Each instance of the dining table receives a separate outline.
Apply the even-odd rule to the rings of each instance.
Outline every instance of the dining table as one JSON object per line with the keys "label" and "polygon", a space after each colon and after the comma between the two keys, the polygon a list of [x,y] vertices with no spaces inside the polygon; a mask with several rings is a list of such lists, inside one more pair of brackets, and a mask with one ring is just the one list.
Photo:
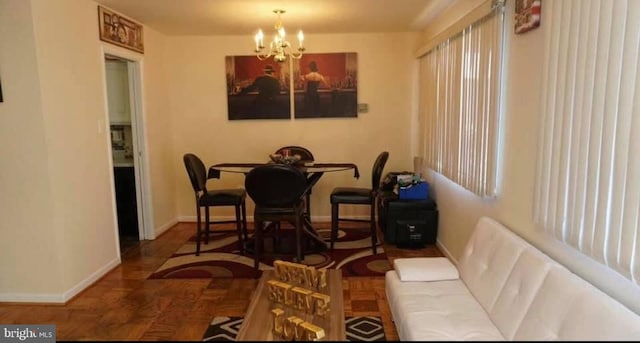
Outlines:
{"label": "dining table", "polygon": [[[294,163],[294,165],[307,175],[307,180],[309,184],[309,193],[325,173],[332,172],[346,171],[353,170],[353,177],[357,179],[360,175],[357,165],[353,163],[316,162]],[[245,175],[254,168],[259,166],[272,164],[276,162],[268,161],[270,162],[242,163],[220,163],[212,165],[208,168],[207,178],[210,179],[214,178],[219,180],[222,172],[235,173],[241,173]],[[304,216],[303,229],[306,236],[310,238],[319,251],[327,251],[328,245],[315,229],[311,221],[311,216],[308,209]]]}

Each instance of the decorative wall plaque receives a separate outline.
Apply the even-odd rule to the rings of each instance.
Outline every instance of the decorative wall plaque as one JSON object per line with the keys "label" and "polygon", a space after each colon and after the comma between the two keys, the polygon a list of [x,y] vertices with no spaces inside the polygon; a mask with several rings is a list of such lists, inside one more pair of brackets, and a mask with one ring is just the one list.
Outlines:
{"label": "decorative wall plaque", "polygon": [[516,0],[515,5],[515,33],[518,34],[524,33],[540,26],[541,14],[541,0]]}
{"label": "decorative wall plaque", "polygon": [[98,6],[99,22],[99,34],[100,40],[135,51],[140,53],[144,53],[143,33],[143,26],[140,24],[132,20],[101,6]]}

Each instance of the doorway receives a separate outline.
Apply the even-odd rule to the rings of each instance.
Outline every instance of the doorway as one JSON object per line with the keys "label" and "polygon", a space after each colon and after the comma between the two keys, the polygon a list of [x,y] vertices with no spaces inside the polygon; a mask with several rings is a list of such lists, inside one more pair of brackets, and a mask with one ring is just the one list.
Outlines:
{"label": "doorway", "polygon": [[105,71],[107,94],[107,105],[109,124],[111,155],[113,170],[113,181],[117,219],[119,248],[121,255],[140,244],[140,240],[145,239],[144,228],[144,208],[142,163],[139,157],[142,156],[143,144],[140,144],[142,123],[139,114],[139,109],[136,88],[140,80],[139,70],[135,62],[113,55],[105,54]]}

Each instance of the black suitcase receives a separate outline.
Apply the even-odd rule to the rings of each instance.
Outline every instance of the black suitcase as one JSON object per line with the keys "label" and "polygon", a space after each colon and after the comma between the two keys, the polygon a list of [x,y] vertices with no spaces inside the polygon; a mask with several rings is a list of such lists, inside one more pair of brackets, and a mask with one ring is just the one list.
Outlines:
{"label": "black suitcase", "polygon": [[379,224],[384,234],[385,242],[395,244],[399,247],[417,248],[422,247],[426,244],[435,244],[437,236],[438,214],[436,203],[429,197],[423,200],[399,200],[396,194],[392,192],[381,192],[378,205],[378,216]]}

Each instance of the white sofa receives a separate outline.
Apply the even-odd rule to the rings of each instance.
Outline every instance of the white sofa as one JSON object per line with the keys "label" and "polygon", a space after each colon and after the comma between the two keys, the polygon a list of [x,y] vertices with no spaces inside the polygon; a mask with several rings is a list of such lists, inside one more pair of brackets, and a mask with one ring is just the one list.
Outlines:
{"label": "white sofa", "polygon": [[460,260],[457,268],[445,258],[418,258],[398,259],[394,260],[394,269],[386,273],[386,293],[400,340],[640,340],[640,317],[618,302],[556,262],[493,219],[485,217],[479,220]]}

